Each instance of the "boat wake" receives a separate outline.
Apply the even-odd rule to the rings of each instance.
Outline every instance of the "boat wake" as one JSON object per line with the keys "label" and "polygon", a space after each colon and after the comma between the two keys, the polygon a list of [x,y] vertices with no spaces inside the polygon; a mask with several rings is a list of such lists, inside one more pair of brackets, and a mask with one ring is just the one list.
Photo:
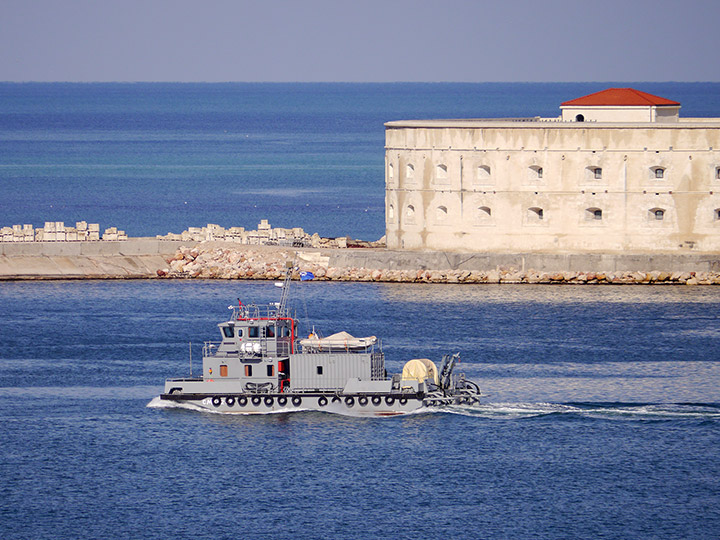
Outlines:
{"label": "boat wake", "polygon": [[[394,416],[401,416],[431,414],[451,414],[488,419],[525,419],[555,416],[569,418],[590,418],[612,420],[676,420],[680,419],[699,420],[720,420],[720,404],[672,404],[596,403],[483,403],[471,405],[455,405],[433,408],[424,408]],[[210,414],[251,416],[255,415],[284,414],[310,411],[303,408],[290,408],[264,412],[224,412],[208,409],[189,403],[161,400],[159,396],[154,398],[146,406],[150,408],[194,410]],[[311,411],[322,414],[342,414],[329,411]],[[341,416],[370,416],[357,414],[347,415]]]}
{"label": "boat wake", "polygon": [[568,418],[588,418],[626,420],[675,420],[679,419],[714,420],[720,420],[720,404],[685,404],[681,403],[649,404],[626,403],[486,403],[471,406],[459,405],[435,410],[438,412],[493,419],[515,419],[534,418],[551,416],[564,416]]}

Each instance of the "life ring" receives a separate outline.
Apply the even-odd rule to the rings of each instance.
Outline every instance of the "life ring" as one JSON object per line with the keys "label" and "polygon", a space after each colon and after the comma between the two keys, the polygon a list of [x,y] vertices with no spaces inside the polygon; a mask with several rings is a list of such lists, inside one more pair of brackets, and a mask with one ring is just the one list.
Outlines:
{"label": "life ring", "polygon": [[234,406],[235,402],[235,398],[231,396],[227,397],[226,398],[226,404],[230,407]]}
{"label": "life ring", "polygon": [[381,396],[373,396],[371,399],[372,402],[374,406],[380,405],[380,404],[382,400],[380,397]]}
{"label": "life ring", "polygon": [[354,405],[355,400],[354,399],[352,396],[349,396],[345,398],[345,402],[346,406],[351,407],[355,406]]}
{"label": "life ring", "polygon": [[326,397],[322,396],[318,399],[318,405],[321,407],[323,407],[327,405],[328,401]]}
{"label": "life ring", "polygon": [[287,398],[284,396],[280,396],[277,401],[280,406],[285,406],[287,403]]}
{"label": "life ring", "polygon": [[302,400],[300,397],[296,396],[292,398],[292,402],[293,406],[297,407],[301,405],[302,404]]}
{"label": "life ring", "polygon": [[388,405],[393,405],[395,400],[395,398],[391,396],[386,396],[385,399],[385,403]]}
{"label": "life ring", "polygon": [[272,397],[269,396],[264,398],[264,402],[266,406],[271,407],[273,406],[274,401]]}
{"label": "life ring", "polygon": [[402,405],[408,404],[406,403],[408,402],[407,398],[400,398],[399,400],[399,404]]}
{"label": "life ring", "polygon": [[248,400],[247,397],[243,396],[241,397],[239,397],[237,401],[239,406],[243,407],[247,405]]}
{"label": "life ring", "polygon": [[216,396],[212,398],[212,403],[215,407],[219,407],[221,405],[222,401],[222,400],[220,397]]}
{"label": "life ring", "polygon": [[254,396],[251,400],[252,404],[256,406],[260,404],[261,402],[261,398],[257,396]]}
{"label": "life ring", "polygon": [[368,403],[368,398],[365,396],[360,396],[358,400],[359,405],[364,406],[366,406]]}

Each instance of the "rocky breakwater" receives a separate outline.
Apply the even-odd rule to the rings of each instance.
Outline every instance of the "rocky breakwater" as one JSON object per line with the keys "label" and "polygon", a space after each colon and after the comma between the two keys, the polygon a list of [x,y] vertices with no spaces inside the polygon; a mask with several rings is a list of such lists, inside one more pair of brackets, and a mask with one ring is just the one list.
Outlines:
{"label": "rocky breakwater", "polygon": [[315,280],[330,281],[413,283],[462,283],[555,284],[657,284],[720,285],[720,272],[667,272],[657,271],[641,272],[637,271],[595,272],[540,272],[532,270],[521,271],[511,267],[503,267],[487,270],[441,269],[371,269],[353,266],[337,267],[329,265],[331,258],[326,252],[314,251],[296,251],[291,249],[248,247],[238,248],[199,245],[194,247],[180,247],[174,256],[167,259],[168,267],[157,271],[157,275],[162,278],[273,280],[282,279],[289,261],[297,267],[293,277],[298,280],[300,272],[312,272]]}

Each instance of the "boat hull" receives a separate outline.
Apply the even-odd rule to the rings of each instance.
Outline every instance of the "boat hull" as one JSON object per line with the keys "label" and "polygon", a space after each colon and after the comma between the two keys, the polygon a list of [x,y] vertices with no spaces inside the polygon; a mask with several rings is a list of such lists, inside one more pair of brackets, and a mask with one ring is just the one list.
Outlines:
{"label": "boat hull", "polygon": [[219,413],[256,414],[313,410],[355,416],[387,416],[411,413],[427,406],[428,402],[423,395],[415,394],[390,395],[344,394],[299,393],[291,394],[202,394],[173,393],[159,396],[162,401],[174,402],[181,405],[190,405],[200,409]]}

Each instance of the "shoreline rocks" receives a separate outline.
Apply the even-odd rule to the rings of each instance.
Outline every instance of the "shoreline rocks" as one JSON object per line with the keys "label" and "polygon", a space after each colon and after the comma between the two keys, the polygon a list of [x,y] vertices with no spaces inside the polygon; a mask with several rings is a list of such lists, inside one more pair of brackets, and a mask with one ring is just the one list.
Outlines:
{"label": "shoreline rocks", "polygon": [[284,278],[288,262],[297,267],[293,274],[293,279],[300,279],[299,272],[313,272],[316,281],[412,283],[526,284],[554,284],[587,285],[619,284],[720,285],[720,272],[700,272],[626,271],[604,272],[582,271],[542,272],[529,269],[524,271],[513,267],[500,267],[489,270],[441,269],[429,270],[370,269],[362,267],[334,267],[329,265],[330,258],[319,253],[297,252],[290,250],[259,250],[248,247],[241,249],[229,247],[205,246],[201,244],[194,247],[181,246],[173,256],[166,259],[168,267],[157,271],[157,278],[267,280],[276,280]]}

